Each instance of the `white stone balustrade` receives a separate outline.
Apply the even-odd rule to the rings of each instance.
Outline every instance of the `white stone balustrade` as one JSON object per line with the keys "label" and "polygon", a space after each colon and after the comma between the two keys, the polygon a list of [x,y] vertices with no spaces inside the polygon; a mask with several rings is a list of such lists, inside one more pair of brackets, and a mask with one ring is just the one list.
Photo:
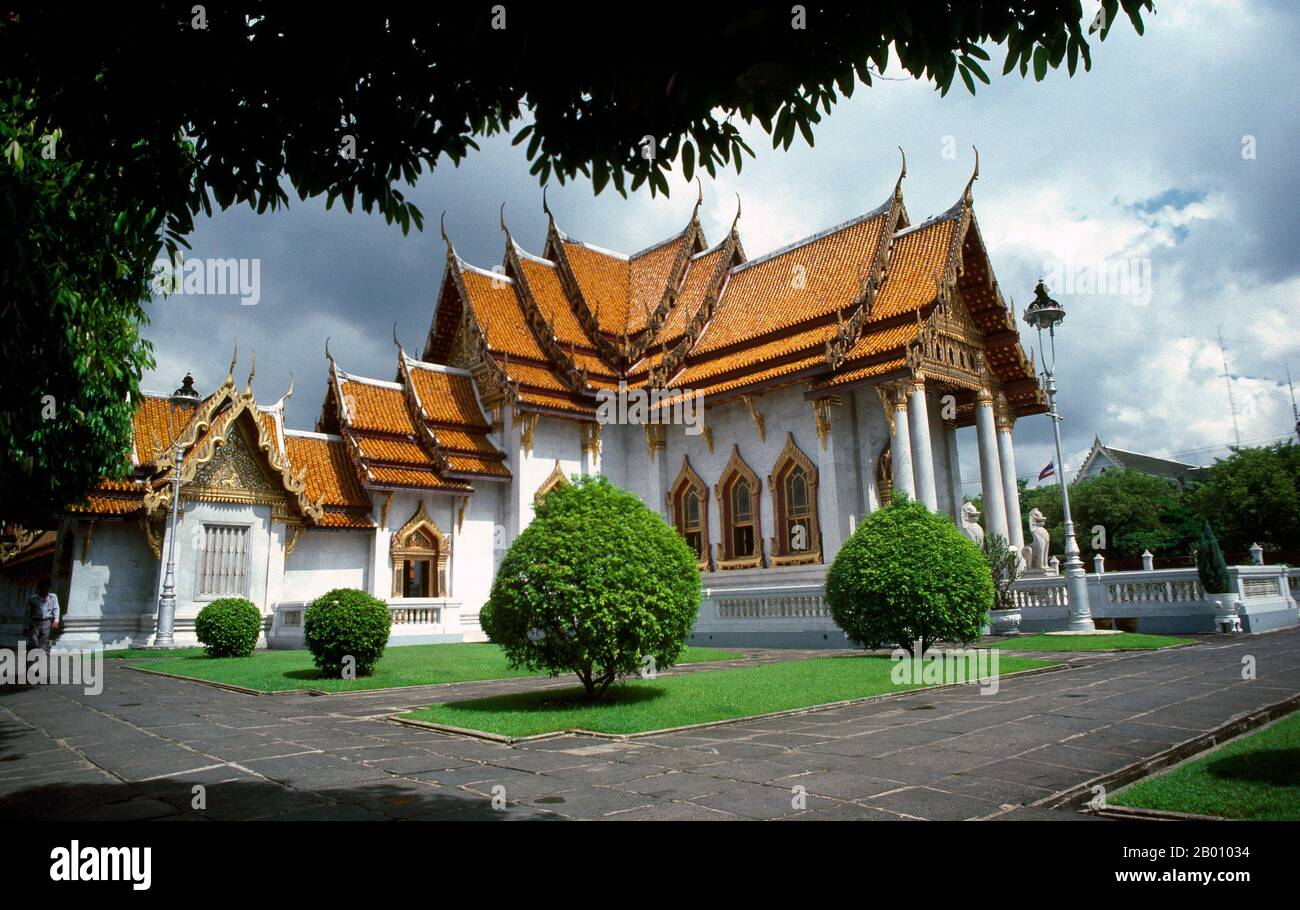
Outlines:
{"label": "white stone balustrade", "polygon": [[[1135,620],[1138,631],[1176,633],[1215,631],[1215,601],[1204,591],[1194,568],[1092,573],[1087,579],[1094,618]],[[1229,567],[1233,593],[1237,596],[1244,631],[1257,632],[1297,624],[1298,618],[1295,593],[1300,579],[1300,570],[1276,566],[1245,565]],[[1041,576],[1017,580],[1012,591],[1017,607],[1022,611],[1021,632],[1064,630],[1069,612],[1064,577]]]}

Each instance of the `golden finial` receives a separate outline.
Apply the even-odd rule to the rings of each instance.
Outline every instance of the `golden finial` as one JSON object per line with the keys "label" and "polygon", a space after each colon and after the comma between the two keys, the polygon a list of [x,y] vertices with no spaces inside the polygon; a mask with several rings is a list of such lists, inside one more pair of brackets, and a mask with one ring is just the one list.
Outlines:
{"label": "golden finial", "polygon": [[736,229],[739,219],[741,216],[741,201],[740,194],[737,192],[737,211],[733,219],[733,222],[731,228],[731,232],[734,233]]}
{"label": "golden finial", "polygon": [[397,324],[396,320],[393,325],[393,340],[395,345],[398,349],[400,354],[404,357],[405,355],[404,350],[398,338],[397,329]]}
{"label": "golden finial", "polygon": [[325,343],[325,356],[332,366],[334,365],[334,361],[330,351],[329,346],[330,336],[327,336]]}
{"label": "golden finial", "polygon": [[895,194],[896,199],[902,199],[902,181],[906,178],[907,174],[906,156],[901,146],[898,147],[902,158],[902,163],[900,173],[896,183]]}
{"label": "golden finial", "polygon": [[225,381],[225,385],[232,387],[234,386],[233,372],[237,361],[237,340],[236,338],[232,353],[232,359],[228,370],[228,374]]}
{"label": "golden finial", "polygon": [[245,397],[251,396],[252,393],[251,384],[255,375],[256,361],[255,349],[252,353],[252,362],[249,375],[247,379],[245,388],[243,393]]}
{"label": "golden finial", "polygon": [[973,197],[972,192],[973,184],[979,177],[979,156],[978,149],[972,145],[975,155],[975,162],[973,172],[967,184],[963,198],[965,204],[970,205],[973,201]]}
{"label": "golden finial", "polygon": [[449,238],[445,229],[445,220],[446,210],[444,209],[440,216],[440,230],[441,236],[447,248],[447,254],[449,258],[455,256],[454,246]]}

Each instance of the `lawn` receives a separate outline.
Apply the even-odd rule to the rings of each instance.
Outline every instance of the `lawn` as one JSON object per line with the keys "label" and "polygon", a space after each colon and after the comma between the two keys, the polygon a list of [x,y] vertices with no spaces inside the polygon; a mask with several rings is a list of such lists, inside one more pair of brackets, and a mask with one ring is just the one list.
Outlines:
{"label": "lawn", "polygon": [[[894,662],[883,656],[856,655],[818,658],[646,680],[633,679],[613,686],[603,701],[593,705],[581,701],[582,688],[521,693],[434,705],[403,716],[411,719],[515,737],[576,729],[615,734],[628,734],[731,719],[814,706],[923,687],[915,684],[895,685],[890,678]],[[1045,661],[1009,657],[1000,659],[999,671],[1004,674],[1051,665]]]}
{"label": "lawn", "polygon": [[105,650],[104,656],[108,659],[145,659],[160,658],[173,659],[203,655],[205,650],[201,647],[189,647],[165,650],[146,648],[129,648],[110,650]]}
{"label": "lawn", "polygon": [[[352,680],[322,678],[307,650],[259,650],[247,658],[209,658],[199,649],[186,649],[184,656],[172,656],[129,664],[144,669],[266,692],[306,689],[336,692],[497,679],[534,675],[528,670],[512,670],[501,648],[491,643],[451,643],[388,647],[372,675]],[[738,659],[744,656],[742,652],[688,647],[683,654],[682,663]]]}
{"label": "lawn", "polygon": [[1199,758],[1183,763],[1167,773],[1141,781],[1115,794],[1107,801],[1116,805],[1217,816],[1241,820],[1300,820],[1300,713],[1294,713],[1268,727],[1232,741],[1221,748]]}
{"label": "lawn", "polygon": [[1126,650],[1154,650],[1192,643],[1194,639],[1158,635],[1121,632],[1117,634],[1059,636],[1055,635],[1036,634],[1016,636],[997,642],[989,642],[980,646],[1025,651],[1047,651],[1052,652]]}

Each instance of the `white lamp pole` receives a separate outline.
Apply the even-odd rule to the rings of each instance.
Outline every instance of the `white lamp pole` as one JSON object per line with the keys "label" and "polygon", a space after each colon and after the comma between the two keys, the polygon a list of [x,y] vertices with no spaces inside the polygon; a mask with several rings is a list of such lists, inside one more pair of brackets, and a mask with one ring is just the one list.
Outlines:
{"label": "white lamp pole", "polygon": [[[1079,632],[1095,631],[1088,597],[1086,571],[1081,559],[1071,515],[1067,483],[1062,455],[1060,426],[1061,418],[1056,405],[1054,330],[1063,320],[1065,315],[1064,308],[1048,296],[1041,278],[1035,289],[1035,299],[1027,308],[1024,314],[1025,321],[1037,329],[1040,358],[1043,365],[1043,377],[1054,432],[1057,472],[1062,498],[1064,530],[1065,573],[1069,610],[1068,630]],[[1043,347],[1042,333],[1045,328],[1049,333],[1050,357]]]}
{"label": "white lamp pole", "polygon": [[[171,513],[167,560],[163,584],[158,603],[157,629],[154,643],[155,647],[174,647],[174,629],[176,602],[175,591],[175,550],[177,531],[177,521],[180,504],[180,475],[183,453],[183,447],[180,440],[181,433],[175,431],[174,416],[168,423],[172,435],[173,455],[173,500]],[[192,377],[188,372],[182,384],[171,396],[171,403],[186,406],[196,404],[200,399],[194,387]]]}

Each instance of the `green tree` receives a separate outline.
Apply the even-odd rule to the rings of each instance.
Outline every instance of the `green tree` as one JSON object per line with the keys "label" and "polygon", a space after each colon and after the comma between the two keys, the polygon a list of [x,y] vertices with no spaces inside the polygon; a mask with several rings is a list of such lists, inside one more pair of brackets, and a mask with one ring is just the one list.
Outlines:
{"label": "green tree", "polygon": [[1226,562],[1209,520],[1204,522],[1202,533],[1196,548],[1197,571],[1202,587],[1207,593],[1218,594],[1230,592],[1231,584]]}
{"label": "green tree", "polygon": [[533,520],[509,548],[496,575],[488,602],[480,612],[480,622],[489,639],[503,648],[512,665],[551,673],[571,672],[579,676],[589,700],[602,695],[617,678],[650,669],[662,670],[677,662],[698,613],[701,596],[700,574],[692,551],[680,534],[631,494],[610,484],[603,476],[584,476],[551,489],[539,507]]}
{"label": "green tree", "polygon": [[[1121,12],[1140,35],[1153,0],[1104,0],[1100,26],[1078,1],[1003,3],[939,0],[794,9],[788,4],[564,7],[545,5],[439,4],[408,9],[350,8],[340,17],[258,2],[177,4],[155,2],[78,7],[19,2],[0,15],[0,59],[26,82],[24,90],[6,82],[1,120],[13,120],[24,139],[61,130],[69,156],[51,167],[51,185],[9,174],[3,187],[20,239],[35,224],[35,242],[15,242],[0,281],[0,297],[28,310],[23,321],[5,327],[16,339],[4,351],[0,390],[31,390],[4,403],[21,411],[3,439],[26,445],[15,457],[24,494],[2,518],[28,520],[43,502],[47,514],[83,494],[130,442],[122,401],[149,355],[137,338],[147,275],[164,237],[175,244],[192,231],[194,215],[243,203],[263,212],[287,204],[290,192],[378,212],[405,232],[424,218],[400,189],[445,159],[457,164],[485,137],[512,131],[540,181],[589,178],[595,190],[669,192],[668,176],[679,163],[688,180],[699,167],[711,175],[752,155],[736,121],[759,125],[776,147],[789,148],[798,133],[810,146],[823,115],[890,64],[946,93],[957,78],[974,94],[991,46],[1006,47],[1003,71],[1042,80],[1049,69],[1091,67],[1090,34],[1104,40]],[[78,408],[89,444],[69,426],[31,437],[31,396],[47,392]],[[36,356],[68,370],[68,383],[43,374]],[[177,79],[157,54],[195,63]],[[576,22],[596,36],[572,54]],[[40,227],[40,214],[54,218],[55,230]]]}
{"label": "green tree", "polygon": [[0,413],[0,498],[3,521],[38,527],[66,504],[78,501],[104,476],[119,478],[129,472],[130,421],[141,371],[153,365],[149,345],[139,337],[153,261],[165,215],[157,197],[130,195],[118,181],[126,174],[161,169],[164,173],[189,166],[187,148],[176,140],[152,146],[138,145],[117,164],[102,166],[75,156],[75,142],[38,117],[32,93],[12,81],[0,82],[0,194],[2,266],[0,270],[0,398],[5,404]]}
{"label": "green tree", "polygon": [[1267,549],[1293,547],[1300,538],[1300,445],[1285,442],[1257,448],[1233,448],[1230,457],[1218,460],[1209,468],[1189,496],[1193,510],[1200,517],[1214,522],[1222,545],[1230,554],[1243,552],[1256,542]]}
{"label": "green tree", "polygon": [[838,552],[827,573],[826,596],[834,621],[855,643],[868,648],[894,644],[914,654],[913,642],[921,642],[922,653],[937,640],[970,641],[978,636],[994,603],[995,590],[989,565],[980,550],[949,519],[930,511],[896,490],[892,504],[867,516]]}

